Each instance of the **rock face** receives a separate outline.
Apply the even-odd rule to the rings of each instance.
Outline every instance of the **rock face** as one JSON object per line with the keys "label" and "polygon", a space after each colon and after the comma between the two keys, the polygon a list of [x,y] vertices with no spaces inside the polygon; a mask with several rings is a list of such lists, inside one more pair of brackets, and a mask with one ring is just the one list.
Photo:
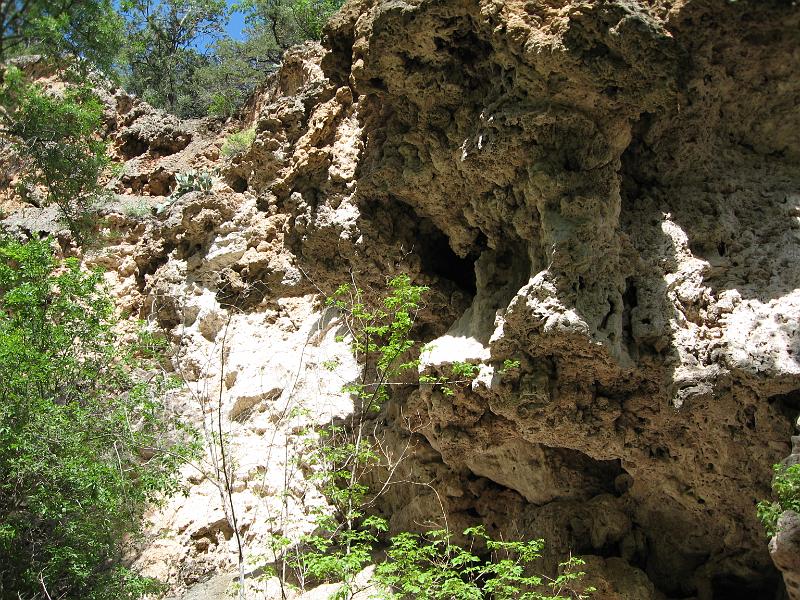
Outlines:
{"label": "rock face", "polygon": [[[424,414],[424,435],[458,482],[448,508],[531,531],[550,513],[548,541],[584,553],[617,556],[642,569],[658,591],[673,597],[770,597],[776,584],[752,505],[768,493],[769,466],[787,453],[792,411],[798,409],[798,239],[797,112],[789,110],[800,93],[797,8],[785,3],[688,2],[366,2],[349,4],[329,28],[330,53],[322,64],[339,97],[355,98],[363,142],[354,194],[346,199],[362,216],[358,231],[369,232],[373,212],[416,215],[445,236],[456,257],[415,246],[423,271],[454,283],[473,300],[424,362],[434,372],[457,360],[481,364],[480,376],[452,399],[421,389],[406,399],[406,411]],[[403,499],[392,506],[397,526],[407,526],[420,516]],[[387,222],[364,245],[379,248],[394,232]],[[522,363],[514,373],[498,373],[505,359]],[[466,493],[474,476],[482,477],[478,492]],[[306,225],[306,241],[319,233]]]}
{"label": "rock face", "polygon": [[[175,399],[198,424],[210,422],[202,397],[221,399],[239,470],[234,496],[248,552],[264,548],[271,529],[264,516],[285,510],[274,500],[283,481],[293,481],[296,515],[308,514],[316,501],[301,476],[271,457],[271,448],[288,446],[299,423],[286,409],[302,396],[310,409],[301,420],[320,421],[348,410],[335,381],[320,376],[319,364],[342,353],[315,298],[353,276],[366,290],[383,288],[387,274],[407,273],[432,289],[417,335],[434,346],[422,356],[422,370],[443,374],[455,360],[477,364],[478,376],[450,397],[425,387],[400,389],[379,419],[399,448],[413,441],[406,475],[433,487],[402,487],[381,498],[393,529],[411,529],[439,514],[441,501],[454,528],[482,522],[495,532],[546,538],[548,569],[570,552],[584,555],[602,599],[772,599],[783,589],[754,506],[769,494],[771,466],[788,454],[793,419],[800,408],[800,193],[800,10],[789,1],[637,0],[353,0],[328,24],[324,47],[309,45],[289,52],[282,68],[250,103],[246,125],[257,129],[252,148],[220,165],[223,179],[211,195],[187,194],[157,216],[110,213],[120,243],[88,259],[117,269],[108,275],[127,308],[167,329],[180,347],[175,362],[189,386]],[[178,498],[153,518],[164,535],[144,549],[138,562],[179,588],[231,570],[236,560],[230,517],[213,499],[219,490],[213,476],[189,476],[196,510]],[[165,197],[178,167],[212,165],[222,140],[212,126],[143,116],[112,127],[119,153],[128,160],[120,192]],[[797,597],[797,515],[787,513],[771,550],[792,597]]]}

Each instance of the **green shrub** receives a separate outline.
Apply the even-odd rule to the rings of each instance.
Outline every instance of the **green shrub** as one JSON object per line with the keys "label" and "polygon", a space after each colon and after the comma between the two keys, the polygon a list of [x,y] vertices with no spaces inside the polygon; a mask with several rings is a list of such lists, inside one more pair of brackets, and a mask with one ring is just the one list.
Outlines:
{"label": "green shrub", "polygon": [[297,25],[304,36],[310,39],[321,39],[323,27],[333,14],[337,12],[343,4],[343,0],[291,0],[289,4]]}
{"label": "green shrub", "polygon": [[800,464],[786,465],[777,464],[773,466],[775,474],[772,484],[772,488],[775,501],[761,501],[757,507],[757,515],[764,525],[768,535],[771,536],[775,534],[778,520],[783,511],[791,510],[800,513]]}
{"label": "green shrub", "polygon": [[221,149],[222,155],[227,158],[242,154],[250,148],[255,138],[255,127],[231,134],[226,140]]}
{"label": "green shrub", "polygon": [[136,200],[127,202],[122,207],[123,214],[129,217],[138,218],[142,218],[150,214],[151,208],[147,202],[143,200]]}
{"label": "green shrub", "polygon": [[520,369],[521,363],[519,360],[505,359],[499,372],[501,375],[512,371],[516,371]]}
{"label": "green shrub", "polygon": [[[389,397],[388,387],[403,373],[417,367],[419,361],[406,359],[416,344],[409,336],[426,287],[411,285],[410,277],[403,275],[389,280],[389,292],[372,306],[361,289],[347,284],[340,286],[326,304],[338,312],[343,326],[349,333],[350,349],[363,367],[360,379],[345,386],[343,390],[354,399],[354,413],[345,424],[320,427],[310,434],[298,460],[313,469],[310,478],[329,501],[329,510],[320,510],[315,516],[316,533],[301,538],[299,547],[291,548],[287,562],[300,578],[342,583],[336,598],[351,598],[356,589],[356,577],[371,560],[380,533],[387,530],[386,520],[369,514],[367,508],[374,498],[367,483],[372,472],[381,465],[382,457],[376,452],[367,429],[367,417],[376,414]],[[275,550],[284,550],[291,543],[284,538]],[[328,368],[335,369],[339,361],[330,361]]]}
{"label": "green shrub", "polygon": [[[32,203],[57,206],[62,217],[78,242],[82,242],[87,232],[92,228],[95,208],[98,200],[105,192],[98,180],[111,165],[106,143],[96,138],[102,124],[103,106],[89,87],[69,87],[59,96],[46,93],[41,87],[25,82],[19,69],[10,68],[5,71],[5,76],[0,85],[0,100],[7,110],[0,112],[4,133],[23,162],[23,175],[19,189],[22,195]],[[40,201],[33,193],[38,189],[44,190],[44,196]]]}
{"label": "green shrub", "polygon": [[[559,600],[587,598],[595,589],[580,585],[580,580],[586,574],[578,569],[585,563],[581,559],[573,557],[559,566],[559,576],[546,582],[544,578],[530,573],[530,566],[540,558],[540,552],[544,545],[543,540],[516,541],[496,540],[488,536],[483,526],[476,526],[463,531],[469,542],[468,548],[451,542],[451,535],[445,530],[431,531],[425,534],[402,533],[393,537],[385,561],[377,566],[374,579],[386,598],[444,600],[455,598],[462,600]],[[486,552],[478,553],[477,547],[484,547]]]}
{"label": "green shrub", "polygon": [[136,363],[131,352],[114,347],[112,305],[102,288],[102,274],[83,272],[75,259],[55,260],[48,240],[22,243],[0,239],[0,597],[29,599],[46,597],[91,599],[136,598],[158,585],[120,567],[121,539],[136,530],[145,506],[177,488],[177,470],[191,452],[191,444],[172,444],[167,450],[165,439],[178,433],[158,400],[169,382],[154,376],[149,384],[135,381],[129,374]]}

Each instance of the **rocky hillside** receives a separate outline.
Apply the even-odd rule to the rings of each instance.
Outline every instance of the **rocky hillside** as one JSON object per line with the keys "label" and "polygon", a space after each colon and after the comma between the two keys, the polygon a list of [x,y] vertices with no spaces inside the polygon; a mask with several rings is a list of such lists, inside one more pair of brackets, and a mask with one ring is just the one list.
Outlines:
{"label": "rocky hillside", "polygon": [[[262,554],[279,515],[285,532],[304,529],[303,518],[322,500],[285,457],[303,423],[345,414],[349,406],[338,390],[355,364],[333,377],[320,366],[332,357],[347,357],[318,300],[350,278],[366,289],[382,289],[388,275],[403,273],[432,288],[417,336],[434,343],[420,367],[435,375],[457,360],[479,365],[478,377],[451,397],[425,388],[402,388],[378,418],[386,442],[410,450],[404,477],[430,486],[399,486],[383,496],[381,508],[395,530],[416,529],[445,510],[453,528],[481,522],[503,534],[545,538],[548,569],[571,551],[584,557],[601,599],[773,599],[786,593],[755,512],[756,501],[769,496],[771,465],[789,455],[800,396],[800,9],[789,1],[663,0],[353,0],[329,23],[324,45],[295,48],[254,99],[241,123],[178,122],[119,92],[108,95],[108,132],[126,169],[111,185],[119,196],[106,210],[106,247],[86,253],[87,263],[106,266],[123,310],[167,331],[178,349],[172,366],[188,384],[172,398],[190,421],[208,428],[219,400],[236,465],[234,526],[212,471],[186,471],[191,492],[156,511],[136,563],[188,598],[222,596],[235,575],[238,533],[250,558]],[[800,527],[795,524],[771,543],[790,598],[800,598]],[[213,191],[169,199],[177,174],[191,167],[221,170]],[[28,208],[12,211],[5,225],[30,232],[52,229],[44,213]],[[219,156],[225,136],[251,125],[257,134],[251,148],[229,159]],[[290,520],[280,494],[291,490]],[[505,360],[519,361],[518,368],[500,374]]]}

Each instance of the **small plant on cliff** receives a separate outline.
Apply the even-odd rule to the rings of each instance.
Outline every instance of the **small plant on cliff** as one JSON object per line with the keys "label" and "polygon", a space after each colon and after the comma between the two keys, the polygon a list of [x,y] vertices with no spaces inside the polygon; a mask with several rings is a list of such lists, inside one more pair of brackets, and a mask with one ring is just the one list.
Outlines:
{"label": "small plant on cliff", "polygon": [[788,465],[776,464],[773,468],[775,472],[772,488],[775,501],[761,501],[757,507],[757,515],[762,522],[769,536],[775,535],[778,520],[783,512],[790,510],[800,513],[800,464]]}
{"label": "small plant on cliff", "polygon": [[81,598],[93,600],[139,597],[159,586],[121,567],[121,539],[136,530],[146,504],[176,489],[176,470],[190,452],[190,445],[171,444],[167,449],[165,439],[178,433],[158,399],[169,381],[155,376],[145,383],[131,378],[132,368],[144,366],[132,351],[114,346],[112,304],[102,289],[102,274],[83,272],[75,259],[59,260],[54,257],[49,240],[21,243],[0,239],[0,598]]}
{"label": "small plant on cliff", "polygon": [[125,203],[122,208],[124,214],[129,217],[140,219],[150,214],[151,208],[147,202],[143,200],[138,200]]}
{"label": "small plant on cliff", "polygon": [[[427,288],[413,285],[407,275],[390,279],[388,294],[370,303],[363,291],[352,285],[341,285],[326,304],[336,311],[346,333],[337,339],[347,341],[361,369],[359,379],[343,388],[354,401],[353,413],[342,421],[311,429],[298,461],[306,466],[310,477],[329,502],[327,508],[317,510],[314,532],[293,543],[288,537],[276,535],[273,550],[283,558],[276,560],[278,574],[285,573],[288,564],[302,585],[316,580],[341,584],[332,598],[348,600],[369,587],[380,598],[481,599],[561,600],[567,598],[586,598],[591,590],[579,585],[581,560],[574,558],[561,565],[560,575],[552,580],[530,574],[530,565],[540,557],[542,540],[494,540],[481,525],[464,532],[470,543],[466,548],[453,542],[450,530],[435,530],[422,535],[405,532],[391,537],[371,579],[362,575],[365,568],[379,557],[389,522],[375,513],[375,502],[389,486],[401,484],[393,476],[409,448],[394,456],[383,444],[374,418],[390,397],[390,387],[418,384],[417,343],[410,337]],[[448,390],[477,376],[478,366],[466,363],[454,363],[451,369],[453,378],[437,377],[425,382]],[[336,370],[339,361],[325,361],[324,368]]]}
{"label": "small plant on cliff", "polygon": [[[287,550],[284,558],[304,582],[308,579],[341,583],[337,598],[350,598],[359,590],[358,575],[370,561],[379,536],[388,526],[385,519],[370,513],[369,507],[377,497],[367,483],[378,468],[392,468],[370,430],[371,419],[389,398],[388,387],[397,382],[403,373],[416,368],[418,363],[409,354],[415,344],[410,335],[426,287],[412,285],[407,275],[389,280],[389,294],[371,306],[362,290],[348,284],[340,286],[327,301],[327,306],[336,311],[347,334],[338,338],[347,342],[361,367],[360,378],[342,389],[353,399],[353,414],[343,422],[316,428],[308,437],[304,456],[298,457],[310,470],[310,477],[327,499],[330,507],[318,511],[315,518],[316,532],[301,538],[299,547]],[[328,367],[335,369],[337,364],[331,363]]]}
{"label": "small plant on cliff", "polygon": [[193,191],[199,191],[205,193],[210,192],[213,187],[214,181],[214,177],[212,173],[206,170],[195,170],[193,169],[185,172],[176,174],[176,186],[170,197],[173,200]]}
{"label": "small plant on cliff", "polygon": [[251,146],[255,138],[255,127],[231,134],[226,140],[221,149],[221,152],[224,157],[229,158],[245,153]]}
{"label": "small plant on cliff", "polygon": [[467,548],[451,542],[452,535],[446,530],[434,530],[424,534],[402,533],[394,536],[386,553],[387,559],[376,567],[375,579],[385,598],[402,599],[426,598],[432,600],[481,600],[488,597],[494,600],[559,600],[588,598],[595,589],[579,585],[585,573],[578,569],[586,563],[575,556],[559,565],[559,575],[551,580],[530,573],[530,566],[539,559],[544,540],[512,541],[496,540],[488,535],[482,525],[464,530],[464,536],[470,541]]}

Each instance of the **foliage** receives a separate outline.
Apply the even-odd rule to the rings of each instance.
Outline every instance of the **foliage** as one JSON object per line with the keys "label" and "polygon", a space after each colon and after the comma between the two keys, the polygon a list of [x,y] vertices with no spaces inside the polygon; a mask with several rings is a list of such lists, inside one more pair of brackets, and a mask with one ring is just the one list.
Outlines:
{"label": "foliage", "polygon": [[43,54],[52,59],[68,55],[80,57],[94,67],[109,69],[120,46],[122,22],[115,10],[111,0],[97,0],[90,2],[77,2],[73,0],[2,0],[0,14],[0,63],[14,55],[34,52]]}
{"label": "foliage", "polygon": [[199,102],[211,116],[232,117],[268,74],[276,70],[282,59],[284,51],[291,46],[305,40],[299,32],[291,13],[291,3],[295,0],[274,0],[258,3],[248,0],[238,4],[238,8],[246,13],[246,22],[243,40],[234,40],[226,37],[216,41],[205,62],[196,69],[196,77],[199,91]]}
{"label": "foliage", "polygon": [[206,62],[199,67],[196,72],[200,104],[205,107],[209,115],[228,118],[235,115],[260,83],[264,81],[266,75],[274,70],[281,60],[283,50],[276,47],[264,32],[251,32],[243,41],[224,38],[216,42]]}
{"label": "foliage", "polygon": [[240,6],[245,12],[248,25],[251,30],[259,30],[269,32],[270,40],[278,47],[284,49],[303,41],[312,39],[319,40],[322,35],[322,28],[327,21],[343,4],[345,0],[244,0]]}
{"label": "foliage", "polygon": [[425,374],[420,375],[419,380],[420,384],[428,384],[438,387],[445,396],[453,396],[455,392],[456,387],[464,385],[468,383],[477,376],[479,370],[479,366],[474,364],[461,361],[454,361],[450,366],[450,376]]}
{"label": "foliage", "polygon": [[151,104],[183,117],[198,116],[206,114],[225,117],[233,116],[265,76],[277,68],[286,49],[305,40],[320,38],[324,23],[342,4],[344,0],[244,0],[235,6],[245,14],[244,40],[235,40],[225,34],[225,26],[230,10],[225,0],[124,0],[119,3],[126,22],[127,35],[121,66],[125,87]]}
{"label": "foliage", "polygon": [[106,144],[95,137],[102,122],[103,107],[91,90],[86,86],[69,87],[59,96],[47,93],[39,86],[25,82],[19,70],[10,68],[0,89],[0,99],[7,110],[0,115],[4,133],[23,162],[24,170],[20,192],[32,203],[39,204],[35,194],[40,187],[44,190],[45,195],[41,203],[55,205],[76,239],[80,242],[91,225],[94,204],[103,191],[98,179],[111,165]]}
{"label": "foliage", "polygon": [[426,287],[412,285],[409,277],[402,275],[389,280],[389,293],[372,308],[362,289],[349,285],[341,285],[327,301],[328,306],[338,311],[344,327],[348,330],[350,347],[362,367],[360,380],[343,388],[354,400],[354,413],[347,422],[318,428],[309,436],[302,460],[311,471],[310,478],[327,498],[330,510],[320,510],[315,517],[316,532],[301,539],[299,548],[294,548],[286,560],[303,581],[307,578],[341,583],[336,598],[350,598],[357,591],[356,577],[370,561],[380,533],[387,530],[386,520],[368,513],[370,491],[367,481],[371,471],[380,465],[381,459],[365,430],[368,416],[375,413],[388,398],[388,385],[396,381],[401,373],[417,367],[417,360],[405,360],[415,344],[410,335]]}
{"label": "foliage", "polygon": [[255,127],[231,134],[226,140],[221,149],[222,155],[227,158],[242,154],[248,150],[252,144],[255,138]]}
{"label": "foliage", "polygon": [[[490,598],[494,600],[561,600],[567,598],[585,599],[593,590],[589,588],[579,591],[576,585],[585,574],[577,569],[585,563],[574,557],[561,564],[559,577],[545,583],[542,577],[528,574],[530,565],[540,558],[540,552],[544,545],[543,540],[518,541],[505,541],[492,539],[481,525],[463,531],[469,542],[466,548],[451,542],[452,535],[446,530],[430,531],[423,535],[404,532],[392,538],[386,561],[377,566],[374,579],[386,598],[402,599],[423,598],[434,600],[447,600],[453,598],[465,600]],[[477,553],[475,547],[485,547],[485,553]]]}
{"label": "foliage", "polygon": [[768,535],[771,536],[775,534],[778,520],[783,511],[791,510],[800,513],[800,464],[788,465],[777,464],[773,467],[775,474],[772,484],[772,488],[775,501],[761,501],[757,507],[757,515],[764,525]]}
{"label": "foliage", "polygon": [[502,367],[499,372],[503,374],[507,373],[511,371],[515,371],[519,369],[522,363],[518,360],[505,359],[503,363]]}
{"label": "foliage", "polygon": [[343,4],[345,0],[294,0],[291,5],[292,13],[303,36],[308,39],[313,39],[317,40],[321,39],[323,27],[328,20]]}
{"label": "foliage", "polygon": [[405,372],[418,367],[420,361],[416,359],[400,362],[417,344],[409,336],[419,310],[422,297],[429,289],[423,286],[413,286],[407,274],[390,279],[388,295],[371,308],[362,290],[348,284],[341,285],[327,301],[327,305],[338,310],[344,325],[350,335],[350,347],[358,363],[363,365],[361,380],[344,388],[354,399],[357,424],[361,424],[365,415],[377,411],[388,398],[388,387]]}
{"label": "foliage", "polygon": [[278,64],[283,51],[309,38],[304,36],[295,17],[293,6],[297,0],[242,0],[239,6],[245,15],[246,33],[248,37],[258,41],[262,50],[271,49],[271,53],[267,55],[273,66]]}
{"label": "foliage", "polygon": [[157,399],[170,382],[154,378],[148,383],[134,381],[130,374],[136,362],[130,352],[114,348],[112,306],[102,289],[102,274],[83,272],[75,259],[55,260],[48,240],[24,243],[0,241],[0,478],[0,597],[29,599],[47,596],[91,599],[134,598],[155,589],[156,584],[118,566],[120,543],[126,533],[135,532],[145,505],[176,489],[176,471],[191,451],[191,445],[176,444],[163,448],[167,436],[177,433]]}
{"label": "foliage", "polygon": [[198,93],[197,71],[208,63],[207,52],[198,46],[203,42],[209,43],[222,37],[229,11],[225,0],[122,0],[119,4],[127,22],[127,38],[124,50],[123,73],[125,87],[151,104],[183,117],[196,116],[205,113],[206,108],[203,104]]}
{"label": "foliage", "polygon": [[122,207],[123,213],[127,216],[135,218],[141,218],[150,214],[151,208],[149,204],[143,200],[127,201]]}
{"label": "foliage", "polygon": [[[294,571],[302,585],[309,580],[341,583],[333,598],[350,599],[366,585],[374,585],[384,598],[483,599],[559,600],[566,598],[586,598],[591,589],[578,592],[582,561],[574,557],[562,565],[560,575],[553,581],[529,574],[531,564],[538,559],[543,541],[499,541],[490,537],[480,525],[464,532],[471,542],[466,548],[453,543],[448,530],[431,531],[423,535],[404,532],[392,537],[384,560],[379,562],[371,584],[358,580],[364,568],[375,560],[389,523],[370,510],[378,496],[393,482],[391,474],[404,456],[392,460],[376,437],[370,418],[389,400],[389,386],[402,385],[404,374],[418,368],[417,343],[410,337],[427,288],[412,285],[409,276],[391,278],[386,296],[372,302],[364,291],[350,284],[340,286],[326,304],[336,310],[347,334],[338,337],[348,343],[362,369],[359,380],[343,388],[354,400],[354,413],[344,421],[312,429],[298,459],[308,469],[309,477],[328,500],[328,508],[316,511],[314,532],[294,544],[287,536],[275,535],[272,548]],[[479,366],[455,361],[451,366],[452,378],[436,377],[430,382],[448,391],[476,376]],[[334,371],[341,363],[333,359],[322,366]],[[416,384],[416,378],[405,377],[408,384]]]}
{"label": "foliage", "polygon": [[176,174],[176,187],[170,196],[173,200],[193,191],[210,192],[214,183],[214,178],[211,172],[203,170],[192,170]]}

